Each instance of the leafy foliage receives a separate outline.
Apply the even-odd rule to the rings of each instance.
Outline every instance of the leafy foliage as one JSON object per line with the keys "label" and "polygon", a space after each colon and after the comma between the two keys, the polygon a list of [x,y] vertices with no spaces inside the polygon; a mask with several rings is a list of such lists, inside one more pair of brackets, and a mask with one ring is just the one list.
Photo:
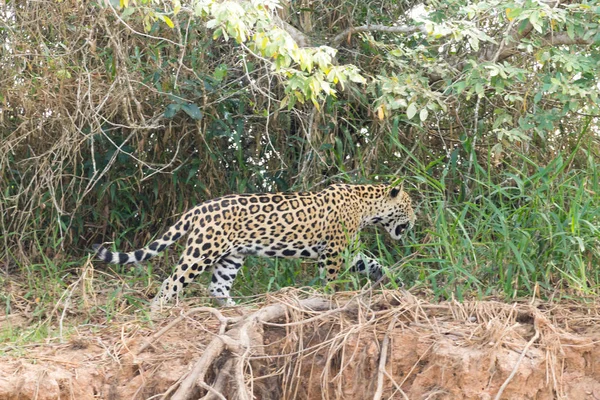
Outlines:
{"label": "leafy foliage", "polygon": [[[174,215],[198,202],[227,193],[319,188],[333,181],[359,182],[403,178],[405,187],[418,201],[422,217],[406,244],[391,243],[385,236],[365,234],[368,249],[391,265],[401,263],[397,272],[408,284],[427,285],[439,296],[500,293],[510,297],[560,289],[581,295],[598,289],[598,236],[598,122],[600,7],[592,1],[524,0],[519,2],[440,0],[424,3],[391,0],[288,2],[269,0],[239,1],[190,0],[159,3],[147,0],[71,3],[9,2],[0,12],[4,50],[0,55],[0,255],[5,270],[34,275],[44,267],[49,279],[60,279],[92,242],[111,239],[120,248],[138,247],[171,222]],[[251,261],[238,289],[243,295],[313,280],[313,272],[300,273],[297,265],[278,261]],[[169,270],[176,256],[171,254],[144,273],[144,285],[150,285],[153,270]],[[260,282],[252,278],[263,268],[278,271]]]}

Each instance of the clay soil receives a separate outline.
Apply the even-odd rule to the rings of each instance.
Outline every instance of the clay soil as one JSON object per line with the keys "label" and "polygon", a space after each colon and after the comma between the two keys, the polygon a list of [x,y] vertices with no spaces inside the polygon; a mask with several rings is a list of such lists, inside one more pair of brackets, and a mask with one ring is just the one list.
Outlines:
{"label": "clay soil", "polygon": [[[293,291],[264,299],[261,304],[217,311],[203,309],[190,312],[191,306],[184,305],[171,309],[151,322],[125,313],[110,321],[83,321],[76,316],[50,321],[54,333],[47,339],[16,343],[6,332],[17,332],[31,322],[19,314],[0,314],[0,332],[4,332],[0,346],[0,399],[147,399],[170,398],[214,340],[227,344],[208,365],[207,370],[189,398],[334,399],[600,399],[600,318],[597,304],[531,302],[509,303],[494,301],[432,303],[409,292],[343,293],[323,300],[321,310],[306,303],[316,294]],[[270,304],[284,311],[273,320],[243,319]],[[221,339],[239,321],[247,321],[254,334],[240,334],[233,339]]]}

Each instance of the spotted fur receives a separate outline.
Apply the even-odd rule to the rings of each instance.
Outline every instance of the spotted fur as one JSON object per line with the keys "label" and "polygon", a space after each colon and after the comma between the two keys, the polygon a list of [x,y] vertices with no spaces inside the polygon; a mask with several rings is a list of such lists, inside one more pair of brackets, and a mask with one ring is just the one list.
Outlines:
{"label": "spotted fur", "polygon": [[[144,261],[161,252],[168,246],[187,234],[187,246],[178,263],[175,272],[163,282],[161,289],[154,300],[153,306],[161,305],[173,297],[200,273],[211,267],[213,273],[208,292],[222,304],[234,305],[229,295],[232,284],[246,257],[253,255],[273,257],[318,259],[320,270],[325,270],[327,281],[335,280],[343,262],[342,254],[361,229],[371,225],[381,226],[395,239],[399,239],[404,232],[414,224],[415,216],[409,196],[403,190],[387,185],[360,185],[334,184],[319,192],[256,194],[244,194],[230,195],[207,201],[184,213],[166,233],[143,248],[129,253],[112,252],[99,245],[93,245],[98,257],[108,263],[126,264]],[[361,258],[354,258],[353,269],[369,274],[374,278],[381,277],[381,268],[376,261],[365,261]]]}

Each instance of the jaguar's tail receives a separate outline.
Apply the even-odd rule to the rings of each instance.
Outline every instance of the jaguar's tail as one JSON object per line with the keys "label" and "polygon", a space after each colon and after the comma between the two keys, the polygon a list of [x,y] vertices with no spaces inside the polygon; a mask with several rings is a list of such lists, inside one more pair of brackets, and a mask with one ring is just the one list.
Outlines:
{"label": "jaguar's tail", "polygon": [[166,233],[143,248],[130,252],[125,253],[121,252],[113,252],[99,244],[94,244],[92,247],[98,258],[108,263],[119,264],[127,264],[136,263],[147,260],[161,252],[187,233],[191,225],[191,221],[194,209],[192,209],[184,214],[175,224],[168,229]]}

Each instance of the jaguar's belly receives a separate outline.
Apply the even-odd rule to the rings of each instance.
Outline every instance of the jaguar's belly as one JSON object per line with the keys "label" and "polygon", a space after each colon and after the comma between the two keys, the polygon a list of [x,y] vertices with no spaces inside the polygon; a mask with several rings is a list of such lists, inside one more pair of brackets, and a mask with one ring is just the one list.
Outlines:
{"label": "jaguar's belly", "polygon": [[269,244],[255,243],[251,243],[239,246],[234,251],[235,253],[246,256],[276,257],[291,258],[302,258],[317,259],[325,247],[325,242],[314,242],[312,243],[299,240],[298,241],[288,242],[275,241]]}

